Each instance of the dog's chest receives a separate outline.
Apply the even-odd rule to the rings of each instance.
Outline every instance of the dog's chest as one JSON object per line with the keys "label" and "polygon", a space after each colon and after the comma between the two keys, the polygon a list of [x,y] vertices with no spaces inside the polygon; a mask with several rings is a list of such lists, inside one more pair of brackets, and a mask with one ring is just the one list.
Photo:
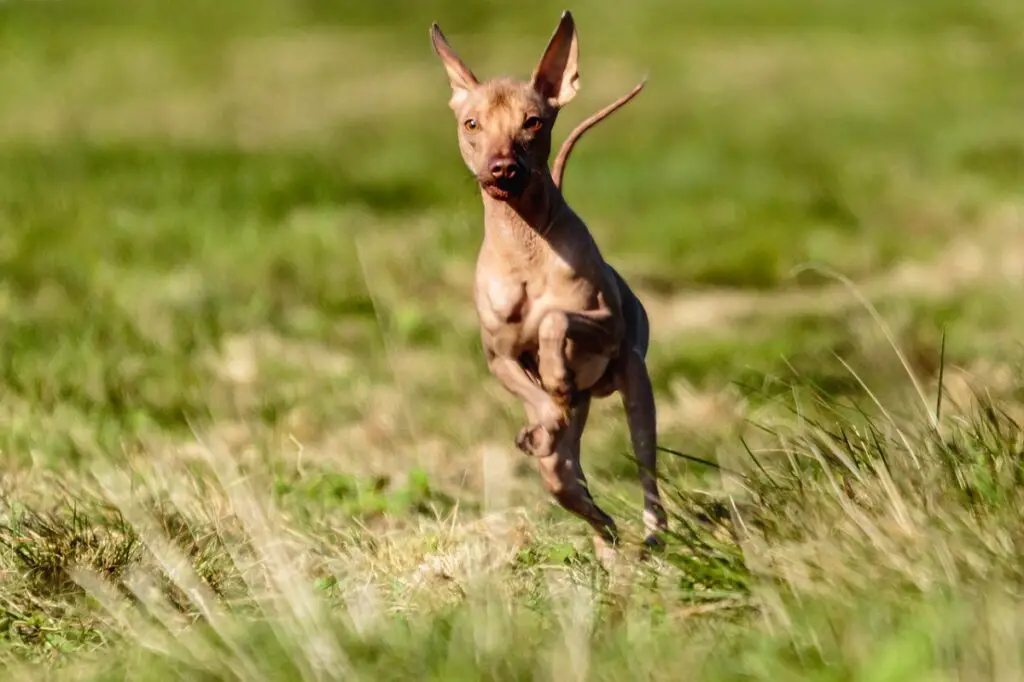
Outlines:
{"label": "dog's chest", "polygon": [[576,287],[565,287],[558,273],[520,273],[511,268],[495,270],[484,270],[477,282],[477,308],[481,324],[493,350],[501,354],[515,355],[536,350],[540,322],[550,310],[587,308],[587,295],[569,297],[576,300],[566,300],[566,295]]}
{"label": "dog's chest", "polygon": [[514,277],[496,277],[492,276],[487,279],[484,286],[484,301],[489,313],[488,317],[493,325],[509,326],[521,324],[530,307],[530,299],[527,282]]}

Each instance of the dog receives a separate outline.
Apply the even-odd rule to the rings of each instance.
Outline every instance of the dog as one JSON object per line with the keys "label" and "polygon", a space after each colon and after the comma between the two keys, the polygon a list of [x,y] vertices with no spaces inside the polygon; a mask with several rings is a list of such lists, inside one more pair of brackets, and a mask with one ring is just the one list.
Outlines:
{"label": "dog", "polygon": [[566,140],[551,171],[548,166],[554,125],[559,111],[575,97],[579,88],[579,42],[572,14],[565,11],[529,81],[508,78],[479,80],[454,51],[435,22],[430,29],[432,44],[447,73],[451,90],[449,103],[458,124],[458,143],[463,160],[479,185],[484,209],[484,235],[476,266],[474,297],[488,369],[507,391],[521,400],[529,421],[516,437],[516,447],[537,459],[545,488],[563,508],[588,522],[599,558],[614,556],[619,537],[616,522],[595,503],[580,465],[581,440],[592,399],[621,394],[644,497],[645,545],[657,546],[668,523],[657,481],[657,410],[646,362],[650,333],[646,310],[624,279],[606,262],[586,225],[567,203],[561,191],[564,164],[581,134],[636,95],[645,83],[580,124]]}

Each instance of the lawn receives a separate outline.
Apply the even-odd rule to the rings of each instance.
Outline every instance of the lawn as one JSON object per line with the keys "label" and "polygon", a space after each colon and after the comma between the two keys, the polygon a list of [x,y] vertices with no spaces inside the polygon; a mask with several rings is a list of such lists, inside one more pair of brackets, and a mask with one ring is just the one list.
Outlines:
{"label": "lawn", "polygon": [[572,7],[581,39],[581,93],[562,115],[558,135],[648,74],[646,91],[582,141],[567,170],[566,197],[650,311],[653,335],[649,361],[660,413],[661,475],[672,521],[666,550],[640,561],[640,495],[618,399],[596,403],[584,442],[584,464],[596,495],[627,532],[620,571],[606,572],[595,560],[585,528],[546,499],[533,464],[512,445],[523,412],[485,370],[470,289],[482,231],[479,195],[457,152],[446,79],[427,37],[434,19],[477,75],[528,75],[564,8],[543,3],[275,0],[6,0],[0,6],[0,660],[11,679],[370,680],[1017,680],[1024,677],[1024,434],[1024,79],[1024,5],[1014,0],[701,0],[626,4],[586,0]]}

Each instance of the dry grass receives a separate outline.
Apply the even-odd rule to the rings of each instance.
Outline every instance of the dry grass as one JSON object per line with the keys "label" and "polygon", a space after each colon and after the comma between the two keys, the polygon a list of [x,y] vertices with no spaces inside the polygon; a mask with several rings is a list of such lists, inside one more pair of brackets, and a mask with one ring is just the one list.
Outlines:
{"label": "dry grass", "polygon": [[659,409],[664,483],[672,520],[666,551],[638,560],[640,500],[619,400],[598,402],[585,438],[585,464],[596,495],[627,532],[620,569],[609,576],[595,562],[584,528],[545,497],[533,466],[510,445],[523,415],[482,365],[469,287],[479,235],[479,201],[454,149],[443,74],[430,53],[425,27],[436,17],[480,74],[527,70],[551,24],[538,3],[507,9],[448,7],[391,9],[225,0],[191,27],[143,3],[57,19],[40,3],[11,3],[0,86],[0,568],[0,663],[9,677],[99,679],[676,679],[681,668],[699,680],[1013,680],[1020,677],[1020,481],[1022,249],[1017,12],[1008,3],[941,0],[927,9],[879,4],[745,3],[619,8],[595,0],[576,10],[584,36],[584,88],[563,129],[651,72],[645,95],[582,144],[570,170],[569,199],[649,308],[655,330],[650,359]]}

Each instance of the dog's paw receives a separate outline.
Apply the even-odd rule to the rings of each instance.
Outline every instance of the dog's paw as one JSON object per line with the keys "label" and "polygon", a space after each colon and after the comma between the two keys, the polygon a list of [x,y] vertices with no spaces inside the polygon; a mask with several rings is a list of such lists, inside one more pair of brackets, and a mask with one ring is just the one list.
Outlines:
{"label": "dog's paw", "polygon": [[554,453],[555,447],[555,435],[540,425],[529,425],[520,429],[515,441],[518,448],[527,455],[534,457],[547,457]]}
{"label": "dog's paw", "polygon": [[639,558],[644,561],[652,556],[664,553],[667,546],[665,540],[659,532],[650,532],[644,539],[640,547]]}
{"label": "dog's paw", "polygon": [[531,432],[534,427],[528,426],[524,426],[519,431],[515,440],[515,444],[517,448],[526,454],[531,455],[532,453],[532,447],[530,443],[530,436]]}

